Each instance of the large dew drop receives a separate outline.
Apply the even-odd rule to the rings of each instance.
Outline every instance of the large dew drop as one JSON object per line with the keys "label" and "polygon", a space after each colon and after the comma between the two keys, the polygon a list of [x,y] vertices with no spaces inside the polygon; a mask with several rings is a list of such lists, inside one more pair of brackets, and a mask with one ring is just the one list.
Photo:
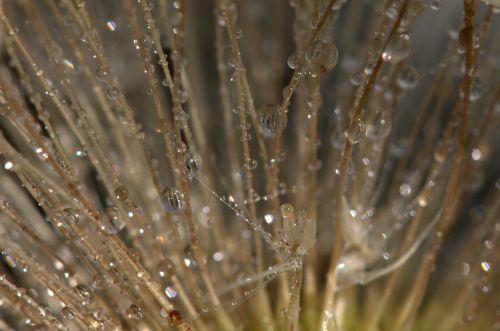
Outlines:
{"label": "large dew drop", "polygon": [[169,211],[174,212],[178,211],[182,209],[184,204],[183,200],[183,196],[181,192],[174,188],[168,187],[164,189],[162,193],[163,201],[165,209]]}
{"label": "large dew drop", "polygon": [[309,67],[309,72],[314,75],[315,74],[322,74],[334,68],[338,61],[338,50],[332,42],[328,42],[319,40],[313,43],[310,48],[308,52],[306,52],[306,60]]}
{"label": "large dew drop", "polygon": [[260,130],[264,136],[269,137],[274,136],[278,127],[279,123],[279,118],[278,105],[268,104],[258,110],[258,121]]}

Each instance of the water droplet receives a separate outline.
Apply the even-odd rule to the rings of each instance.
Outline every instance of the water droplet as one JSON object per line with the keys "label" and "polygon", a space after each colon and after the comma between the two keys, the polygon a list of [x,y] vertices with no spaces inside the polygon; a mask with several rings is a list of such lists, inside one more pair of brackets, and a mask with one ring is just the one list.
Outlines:
{"label": "water droplet", "polygon": [[116,23],[112,20],[109,20],[106,24],[107,29],[110,31],[115,31],[117,27]]}
{"label": "water droplet", "polygon": [[181,90],[180,90],[178,94],[178,99],[181,104],[187,103],[189,95],[187,91]]}
{"label": "water droplet", "polygon": [[431,9],[435,10],[439,10],[440,8],[440,2],[439,0],[435,0],[431,2],[430,7]]}
{"label": "water droplet", "polygon": [[258,121],[260,130],[264,136],[268,137],[272,137],[275,133],[279,123],[279,118],[278,105],[268,104],[258,110]]}
{"label": "water droplet", "polygon": [[181,192],[174,188],[168,187],[163,190],[162,194],[164,206],[168,211],[174,212],[178,211],[182,209],[184,204],[183,200],[183,196]]}
{"label": "water droplet", "polygon": [[118,95],[119,94],[118,90],[114,87],[109,87],[107,90],[107,97],[111,100],[115,99]]}
{"label": "water droplet", "polygon": [[62,215],[66,224],[77,225],[79,221],[80,217],[78,211],[72,208],[66,208],[62,210]]}
{"label": "water droplet", "polygon": [[309,65],[309,69],[311,73],[316,74],[321,74],[326,72],[334,68],[338,61],[338,51],[335,45],[332,42],[318,41],[311,45],[310,51],[306,53],[306,60]]}
{"label": "water droplet", "polygon": [[165,134],[169,131],[170,127],[169,123],[166,119],[162,118],[158,118],[155,125],[155,132],[158,134]]}
{"label": "water droplet", "polygon": [[358,121],[357,119],[353,125],[353,126],[352,130],[350,130],[348,138],[352,144],[356,144],[357,143],[365,136],[365,132],[366,128],[364,123],[362,120],[358,119]]}
{"label": "water droplet", "polygon": [[124,220],[120,215],[119,211],[117,207],[108,207],[104,209],[105,219],[106,217],[106,223],[101,226],[102,230],[106,232],[108,234],[115,234],[121,231],[126,225],[126,224]]}
{"label": "water droplet", "polygon": [[249,161],[244,163],[244,168],[247,169],[252,170],[256,169],[258,164],[257,160],[253,159],[249,160]]}
{"label": "water droplet", "polygon": [[41,76],[43,74],[43,70],[39,69],[41,70],[36,71],[36,75],[39,76]]}
{"label": "water droplet", "polygon": [[264,217],[265,222],[268,224],[272,224],[274,221],[274,216],[271,214],[266,214]]}
{"label": "water droplet", "polygon": [[103,83],[106,82],[107,76],[109,75],[109,71],[105,68],[106,67],[100,66],[97,71],[96,74],[96,78],[99,82]]}
{"label": "water droplet", "polygon": [[185,160],[186,168],[188,176],[192,177],[192,176],[196,175],[200,167],[201,163],[201,158],[196,154],[188,152],[186,152],[185,155]]}
{"label": "water droplet", "polygon": [[127,317],[130,319],[138,320],[142,319],[144,315],[141,308],[134,304],[132,304],[127,310]]}
{"label": "water droplet", "polygon": [[67,307],[62,308],[61,313],[62,317],[65,319],[71,320],[75,318],[76,314],[72,309],[66,306]]}
{"label": "water droplet", "polygon": [[397,82],[400,88],[404,90],[409,90],[414,89],[417,85],[419,81],[419,74],[418,72],[413,66],[409,65],[405,65],[400,71],[397,77]]}
{"label": "water droplet", "polygon": [[122,282],[123,278],[121,272],[117,269],[113,267],[109,269],[108,268],[107,273],[109,277],[109,281],[113,284],[118,284]]}
{"label": "water droplet", "polygon": [[[481,97],[484,89],[484,85],[479,79],[475,78],[476,79],[473,79],[471,83],[470,90],[469,100],[472,102],[479,100]],[[464,87],[462,84],[460,90],[460,96],[463,98],[465,96],[464,91]]]}
{"label": "water droplet", "polygon": [[167,258],[165,258],[158,263],[157,269],[158,275],[162,278],[169,278],[175,274],[175,265],[171,259]]}
{"label": "water droplet", "polygon": [[9,35],[12,36],[18,33],[19,30],[18,27],[12,27],[8,32]]}
{"label": "water droplet", "polygon": [[82,284],[78,284],[75,288],[75,291],[82,301],[81,300],[82,305],[88,305],[93,301],[94,297],[92,293],[86,286]]}
{"label": "water droplet", "polygon": [[127,187],[123,185],[121,185],[117,187],[114,192],[116,198],[119,200],[123,201],[128,199],[129,195],[129,191]]}
{"label": "water droplet", "polygon": [[287,62],[288,66],[292,69],[296,69],[298,65],[296,56],[297,55],[293,54],[288,57]]}
{"label": "water droplet", "polygon": [[482,270],[485,272],[489,272],[491,269],[491,264],[488,262],[486,261],[482,261],[480,265]]}
{"label": "water droplet", "polygon": [[241,39],[243,35],[241,30],[239,28],[236,32],[236,39]]}
{"label": "water droplet", "polygon": [[391,121],[390,115],[387,111],[379,110],[376,114],[374,118],[372,123],[367,126],[366,132],[366,136],[373,140],[383,139],[389,135],[392,126]]}
{"label": "water droplet", "polygon": [[412,189],[410,185],[406,183],[400,185],[399,191],[402,196],[407,197],[411,195],[412,191]]}
{"label": "water droplet", "polygon": [[283,218],[283,219],[287,220],[288,219],[292,219],[294,216],[294,209],[292,205],[288,203],[287,203],[280,205],[280,211]]}
{"label": "water droplet", "polygon": [[395,36],[394,36],[383,53],[382,56],[385,62],[389,62],[389,61],[397,63],[405,59],[409,55],[410,51],[410,36],[406,33],[401,33]]}
{"label": "water droplet", "polygon": [[176,297],[177,297],[177,291],[175,291],[175,289],[169,286],[167,286],[164,290],[164,291],[168,298],[172,299]]}

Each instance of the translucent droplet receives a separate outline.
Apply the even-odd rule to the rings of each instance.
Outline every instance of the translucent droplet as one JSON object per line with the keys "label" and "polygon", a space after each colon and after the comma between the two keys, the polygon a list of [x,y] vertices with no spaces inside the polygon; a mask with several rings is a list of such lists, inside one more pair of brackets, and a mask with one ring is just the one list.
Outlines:
{"label": "translucent droplet", "polygon": [[392,126],[390,116],[387,111],[379,110],[376,114],[371,124],[369,124],[366,130],[366,136],[374,140],[382,139],[388,136],[391,130]]}
{"label": "translucent droplet", "polygon": [[113,87],[109,87],[107,90],[107,97],[112,100],[116,98],[118,95],[118,91],[117,89]]}
{"label": "translucent droplet", "polygon": [[164,291],[168,298],[172,299],[178,296],[177,290],[176,292],[175,289],[169,286],[167,286],[164,290]]}
{"label": "translucent droplet", "polygon": [[358,119],[354,124],[352,131],[350,132],[348,137],[351,143],[354,144],[358,143],[365,135],[365,132],[366,128],[364,123],[362,120]]}
{"label": "translucent droplet", "polygon": [[297,58],[296,58],[295,54],[293,54],[288,57],[287,62],[288,66],[292,69],[296,69],[298,64],[297,62]]}
{"label": "translucent droplet", "polygon": [[116,23],[112,20],[109,20],[106,24],[107,29],[110,31],[115,31],[117,27]]}
{"label": "translucent droplet", "polygon": [[236,31],[236,39],[241,39],[243,35],[242,31],[239,29]]}
{"label": "translucent droplet", "polygon": [[158,275],[162,278],[169,278],[175,274],[175,266],[173,262],[173,261],[168,258],[165,258],[158,263],[157,269]]}
{"label": "translucent droplet", "polygon": [[180,93],[179,94],[178,98],[180,103],[183,104],[187,102],[188,100],[189,95],[187,91],[182,90],[178,92]]}
{"label": "translucent droplet", "polygon": [[129,196],[129,191],[127,187],[122,185],[116,188],[114,192],[116,198],[122,201],[127,200]]}
{"label": "translucent droplet", "polygon": [[107,77],[109,74],[108,70],[105,67],[101,66],[100,66],[97,71],[96,74],[96,78],[99,82],[103,83],[106,82],[107,78]]}
{"label": "translucent droplet", "polygon": [[362,81],[363,75],[360,71],[356,72],[350,77],[350,81],[352,85],[357,86],[359,86],[360,85]]}
{"label": "translucent droplet", "polygon": [[92,293],[86,286],[82,284],[78,284],[75,288],[75,290],[78,296],[80,297],[82,305],[88,305],[93,302],[94,297]]}
{"label": "translucent droplet", "polygon": [[107,272],[109,279],[109,281],[113,284],[118,284],[122,282],[123,278],[121,272],[117,269],[113,267],[109,269],[108,268]]}
{"label": "translucent droplet", "polygon": [[62,307],[61,314],[64,319],[66,319],[71,320],[75,318],[76,314],[72,309],[66,306],[63,309]]}
{"label": "translucent droplet", "polygon": [[11,37],[12,36],[18,33],[19,30],[18,27],[11,27],[13,28],[9,29],[8,33]]}
{"label": "translucent droplet", "polygon": [[306,54],[306,60],[309,66],[309,70],[311,73],[320,74],[324,73],[334,68],[338,61],[338,51],[335,45],[332,42],[318,41],[311,45],[311,49]]}
{"label": "translucent droplet", "polygon": [[186,152],[185,155],[185,159],[186,169],[188,173],[188,176],[193,176],[197,174],[201,164],[201,158],[196,154],[188,152]]}
{"label": "translucent droplet", "polygon": [[412,189],[410,185],[406,183],[405,183],[401,185],[399,190],[401,195],[405,197],[407,197],[411,195],[412,191]]}
{"label": "translucent droplet", "polygon": [[183,201],[183,196],[181,192],[174,188],[168,187],[163,190],[162,194],[164,206],[168,211],[175,212],[181,210],[183,207],[184,202]]}
{"label": "translucent droplet", "polygon": [[395,36],[394,36],[383,53],[382,56],[385,62],[389,62],[389,61],[397,63],[405,59],[409,55],[410,51],[410,36],[406,33],[401,33]]}
{"label": "translucent droplet", "polygon": [[244,168],[247,169],[252,170],[256,169],[258,164],[257,160],[253,159],[249,160],[249,161],[244,163]]}
{"label": "translucent droplet", "polygon": [[294,217],[294,209],[292,205],[288,203],[287,203],[280,205],[280,211],[282,216],[284,220],[290,219]]}
{"label": "translucent droplet", "polygon": [[125,221],[120,215],[119,211],[117,207],[107,207],[104,211],[106,223],[102,226],[102,229],[108,234],[115,234],[121,231],[126,225]]}
{"label": "translucent droplet", "polygon": [[278,105],[268,104],[258,110],[258,121],[260,130],[264,136],[269,137],[273,137],[278,127],[279,122],[279,118]]}
{"label": "translucent droplet", "polygon": [[[471,83],[470,90],[469,100],[472,102],[479,100],[481,97],[484,89],[484,85],[479,79],[475,78],[476,79],[473,79]],[[463,98],[465,95],[464,91],[464,87],[465,86],[461,85],[460,92],[460,96]]]}
{"label": "translucent droplet", "polygon": [[414,89],[417,85],[419,81],[419,74],[418,72],[413,66],[409,65],[405,65],[400,71],[397,77],[397,82],[400,88],[404,90],[409,90]]}
{"label": "translucent droplet", "polygon": [[131,304],[127,310],[127,317],[131,319],[138,320],[142,319],[144,315],[141,308],[134,304]]}
{"label": "translucent droplet", "polygon": [[43,70],[38,70],[37,72],[36,70],[36,75],[39,76],[41,76],[43,74]]}
{"label": "translucent droplet", "polygon": [[155,125],[155,132],[158,134],[165,134],[169,131],[170,127],[169,123],[166,119],[162,118],[158,118]]}
{"label": "translucent droplet", "polygon": [[75,225],[79,223],[79,222],[80,217],[78,211],[72,208],[66,208],[62,210],[62,215],[66,224],[70,224]]}
{"label": "translucent droplet", "polygon": [[482,270],[485,272],[490,272],[491,268],[491,264],[489,262],[485,261],[482,261],[480,265]]}
{"label": "translucent droplet", "polygon": [[435,0],[431,2],[430,7],[431,9],[435,10],[439,10],[440,8],[440,2],[439,0]]}

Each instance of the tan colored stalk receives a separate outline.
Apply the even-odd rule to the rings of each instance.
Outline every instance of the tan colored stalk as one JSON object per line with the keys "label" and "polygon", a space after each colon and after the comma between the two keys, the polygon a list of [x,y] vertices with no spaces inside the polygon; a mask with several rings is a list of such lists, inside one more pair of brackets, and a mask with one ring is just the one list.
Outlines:
{"label": "tan colored stalk", "polygon": [[383,63],[383,58],[382,54],[395,34],[405,12],[407,8],[409,0],[404,0],[401,6],[397,17],[378,57],[376,65],[368,79],[361,93],[355,102],[354,107],[355,111],[348,130],[348,134],[341,157],[339,178],[338,182],[335,215],[335,232],[333,246],[327,276],[327,281],[323,306],[321,310],[322,314],[320,325],[321,330],[326,330],[330,322],[333,318],[333,308],[334,304],[333,295],[335,285],[337,264],[340,257],[343,244],[341,221],[344,211],[343,200],[347,170],[352,148],[352,144],[350,138],[354,133],[356,122],[360,119],[362,110],[374,85],[375,81]]}
{"label": "tan colored stalk", "polygon": [[465,50],[465,71],[461,86],[464,92],[462,99],[462,108],[457,140],[457,144],[449,181],[443,203],[443,208],[439,223],[431,243],[429,250],[424,257],[413,287],[403,308],[395,323],[395,328],[401,328],[412,324],[418,309],[422,301],[426,286],[438,252],[444,237],[449,228],[451,219],[460,189],[459,186],[459,177],[465,149],[467,127],[470,108],[470,98],[472,80],[471,71],[474,63],[473,50],[473,34],[474,0],[464,0],[464,27],[460,32],[460,41]]}

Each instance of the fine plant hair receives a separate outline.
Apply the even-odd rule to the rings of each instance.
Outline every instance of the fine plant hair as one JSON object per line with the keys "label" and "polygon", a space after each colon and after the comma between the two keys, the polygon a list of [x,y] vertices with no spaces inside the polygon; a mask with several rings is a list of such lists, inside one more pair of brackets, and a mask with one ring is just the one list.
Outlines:
{"label": "fine plant hair", "polygon": [[0,330],[319,330],[323,331],[500,330],[500,37],[500,2],[471,0],[254,0],[0,0]]}

